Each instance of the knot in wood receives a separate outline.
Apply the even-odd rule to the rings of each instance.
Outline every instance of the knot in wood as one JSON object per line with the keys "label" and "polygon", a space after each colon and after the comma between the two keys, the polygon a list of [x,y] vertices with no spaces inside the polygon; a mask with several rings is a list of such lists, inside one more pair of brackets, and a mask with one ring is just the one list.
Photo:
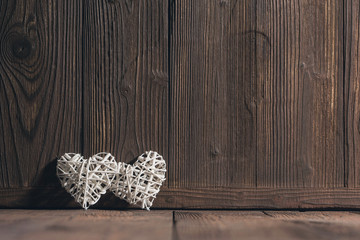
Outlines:
{"label": "knot in wood", "polygon": [[32,44],[30,40],[25,36],[24,35],[20,35],[11,40],[11,45],[13,56],[20,59],[24,59],[26,58],[30,55],[32,48]]}

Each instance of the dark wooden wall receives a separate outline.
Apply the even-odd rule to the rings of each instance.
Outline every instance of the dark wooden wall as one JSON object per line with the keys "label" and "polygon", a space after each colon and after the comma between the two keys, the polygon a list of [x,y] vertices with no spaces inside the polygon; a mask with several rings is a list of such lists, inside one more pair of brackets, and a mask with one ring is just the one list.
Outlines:
{"label": "dark wooden wall", "polygon": [[[66,152],[79,152],[89,156],[100,151],[109,151],[120,161],[129,162],[146,150],[153,149],[164,155],[168,165],[167,180],[154,205],[159,208],[357,208],[360,204],[360,55],[360,2],[353,0],[297,0],[273,1],[253,0],[75,0],[56,1],[40,0],[0,0],[0,207],[62,208],[77,206],[61,187],[55,175],[56,159]],[[119,208],[127,206],[109,193],[95,207]]]}

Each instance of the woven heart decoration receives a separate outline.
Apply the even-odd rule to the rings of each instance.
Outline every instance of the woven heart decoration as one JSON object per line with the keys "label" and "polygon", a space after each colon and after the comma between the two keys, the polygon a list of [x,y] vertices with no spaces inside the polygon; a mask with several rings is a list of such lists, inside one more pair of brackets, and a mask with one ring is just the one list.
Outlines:
{"label": "woven heart decoration", "polygon": [[84,159],[80,154],[70,153],[66,153],[57,161],[57,175],[62,185],[66,190],[69,193],[74,197],[76,202],[77,202],[85,209],[98,202],[102,194],[105,194],[107,190],[111,187],[111,183],[115,176],[118,166],[113,156],[109,153],[99,153],[93,156],[88,159]]}
{"label": "woven heart decoration", "polygon": [[153,202],[156,197],[165,178],[166,168],[166,164],[162,156],[153,151],[149,151],[142,154],[133,165],[131,165],[124,163],[119,163],[119,171],[112,182],[111,189],[115,195],[125,200],[131,204],[135,204],[140,206],[149,210]]}
{"label": "woven heart decoration", "polygon": [[57,174],[63,187],[70,193],[81,206],[85,209],[94,204],[100,199],[101,195],[105,193],[109,189],[117,196],[125,200],[131,204],[135,204],[140,206],[149,210],[165,179],[166,167],[166,163],[162,156],[153,151],[149,151],[142,154],[133,165],[121,162],[117,163],[114,158],[110,153],[99,153],[93,156],[88,159],[84,159],[80,154],[70,153],[66,153],[58,160],[57,169]]}

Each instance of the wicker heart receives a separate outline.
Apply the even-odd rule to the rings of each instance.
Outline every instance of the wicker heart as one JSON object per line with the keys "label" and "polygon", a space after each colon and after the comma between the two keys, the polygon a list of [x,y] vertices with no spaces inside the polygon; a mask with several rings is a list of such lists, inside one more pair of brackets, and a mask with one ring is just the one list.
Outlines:
{"label": "wicker heart", "polygon": [[159,191],[162,184],[165,180],[166,167],[166,163],[162,156],[153,151],[148,151],[139,156],[136,162],[132,165],[124,163],[119,163],[118,169],[118,173],[112,182],[111,189],[115,195],[125,200],[131,204],[135,204],[140,206],[149,210],[152,205],[155,198]]}
{"label": "wicker heart", "polygon": [[106,190],[111,187],[111,182],[114,178],[118,167],[117,163],[112,155],[108,153],[99,153],[93,156],[88,159],[84,159],[80,154],[70,153],[66,153],[58,160],[57,167],[57,174],[63,187],[70,193],[81,206],[85,209],[94,204],[100,199],[101,195],[106,193]]}

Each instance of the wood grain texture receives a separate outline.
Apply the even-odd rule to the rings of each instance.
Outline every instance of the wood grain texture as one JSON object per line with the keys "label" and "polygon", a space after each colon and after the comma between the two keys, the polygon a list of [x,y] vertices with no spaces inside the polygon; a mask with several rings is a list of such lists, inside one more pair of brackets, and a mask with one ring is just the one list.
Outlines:
{"label": "wood grain texture", "polygon": [[360,168],[359,160],[360,156],[360,88],[360,68],[359,54],[360,48],[360,40],[359,36],[360,32],[359,25],[360,27],[360,17],[359,12],[360,8],[359,1],[346,0],[345,3],[345,24],[344,28],[345,40],[344,49],[345,53],[344,62],[344,74],[345,78],[344,89],[344,106],[345,154],[345,158],[348,159],[346,166],[346,177],[349,187],[359,186],[360,182],[359,172]]}
{"label": "wood grain texture", "polygon": [[207,1],[185,2],[175,1],[174,8],[173,30],[171,34],[171,92],[172,100],[171,155],[174,161],[169,171],[173,186],[181,188],[225,186],[232,187],[340,187],[345,186],[344,173],[343,94],[343,2],[334,0],[328,1],[310,1],[303,1]]}
{"label": "wood grain texture", "polygon": [[78,1],[50,1],[40,0],[8,1],[0,1],[0,145],[0,188],[4,189],[16,187],[50,185],[57,185],[57,180],[53,172],[47,172],[48,168],[53,166],[53,160],[65,151],[81,151],[82,105],[82,63],[81,40],[81,27],[82,17],[81,12],[82,4]]}
{"label": "wood grain texture", "polygon": [[307,221],[315,223],[323,223],[321,222],[336,223],[359,224],[360,216],[358,211],[354,211],[350,212],[346,211],[305,211],[301,212],[297,211],[263,211],[266,215],[279,220],[289,221]]}
{"label": "wood grain texture", "polygon": [[160,192],[154,204],[154,207],[188,209],[322,209],[326,208],[345,209],[358,209],[360,202],[360,189],[343,189],[345,188],[333,189],[283,188],[274,189],[270,188],[253,189],[251,188],[197,188],[193,189],[167,189]]}
{"label": "wood grain texture", "polygon": [[[222,0],[207,1],[171,0],[126,0],[64,1],[60,2],[37,0],[13,2],[5,0],[0,3],[0,207],[51,208],[71,208],[78,207],[67,193],[61,189],[55,175],[56,157],[66,152],[81,152],[87,157],[101,151],[109,151],[120,161],[129,162],[146,150],[156,150],[167,160],[168,168],[167,182],[154,203],[155,208],[223,209],[256,208],[360,208],[359,150],[360,136],[359,53],[359,2],[351,0],[252,1]],[[129,208],[127,204],[108,193],[96,207],[101,208]]]}
{"label": "wood grain texture", "polygon": [[174,162],[169,167],[170,186],[182,188],[224,186],[240,187],[245,186],[254,187],[256,183],[256,110],[255,100],[256,96],[255,57],[254,51],[256,44],[253,40],[255,34],[253,33],[256,10],[254,1],[220,1],[174,1],[172,5],[172,30],[170,34],[171,87],[171,158]]}
{"label": "wood grain texture", "polygon": [[[339,188],[330,189],[284,188],[275,189],[269,188],[262,189],[240,188],[233,189],[225,188],[215,188],[173,189],[165,188],[161,190],[153,204],[152,209],[170,208],[183,209],[331,209],[359,209],[360,203],[360,188],[355,188],[351,189]],[[63,188],[45,187],[37,188],[26,188],[0,189],[0,208],[23,208],[38,209],[49,208],[53,209],[64,208],[81,208],[67,192]],[[138,208],[138,207],[130,205],[116,197],[111,192],[101,197],[100,201],[91,208],[98,209],[117,209]]]}
{"label": "wood grain texture", "polygon": [[271,47],[266,59],[258,63],[258,84],[261,88],[258,93],[258,126],[257,130],[258,148],[257,170],[258,176],[258,186],[267,187],[341,187],[345,185],[344,179],[343,128],[343,2],[335,0],[323,1],[306,0],[304,1],[283,1],[259,2],[257,6],[258,10],[257,29],[268,37]]}
{"label": "wood grain texture", "polygon": [[360,214],[345,212],[314,212],[310,213],[290,212],[262,212],[256,211],[250,212],[220,211],[222,212],[210,211],[176,211],[175,215],[176,239],[272,239],[358,239],[360,222]]}
{"label": "wood grain texture", "polygon": [[0,210],[0,233],[3,240],[14,239],[34,239],[38,240],[47,239],[139,239],[171,239],[175,240],[188,239],[358,239],[360,222],[360,214],[356,212],[331,212],[327,211],[319,212],[275,211],[173,211],[166,210],[156,211],[131,211],[69,210]]}
{"label": "wood grain texture", "polygon": [[117,161],[129,162],[147,150],[156,150],[168,160],[168,66],[167,29],[168,13],[167,1],[116,1],[98,0],[96,1],[86,1],[84,8],[84,46],[84,153],[90,155],[103,151],[111,152],[116,157]]}
{"label": "wood grain texture", "polygon": [[172,229],[172,221],[173,215],[171,211],[125,211],[77,210],[63,211],[65,210],[54,210],[50,211],[42,210],[0,210],[0,227],[1,239],[5,240],[12,239],[34,239],[38,240],[47,239],[69,239],[110,239],[171,239]]}

